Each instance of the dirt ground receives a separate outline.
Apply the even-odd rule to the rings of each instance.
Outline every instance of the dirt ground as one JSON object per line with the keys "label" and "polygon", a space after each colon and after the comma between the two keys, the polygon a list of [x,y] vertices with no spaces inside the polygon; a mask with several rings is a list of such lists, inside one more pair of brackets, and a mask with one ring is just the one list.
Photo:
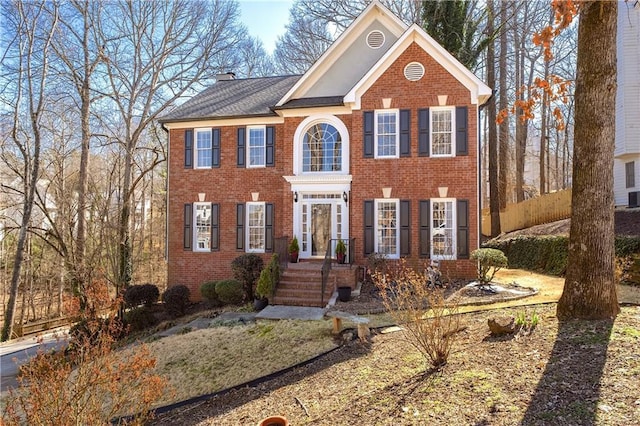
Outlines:
{"label": "dirt ground", "polygon": [[[437,372],[429,370],[423,358],[403,337],[402,332],[385,333],[378,329],[369,345],[353,341],[317,361],[274,378],[254,387],[246,387],[160,415],[153,425],[255,425],[260,419],[270,415],[285,415],[292,425],[439,425],[450,424],[475,425],[640,425],[640,401],[637,388],[640,377],[640,355],[637,350],[640,339],[640,307],[625,307],[615,322],[603,321],[557,323],[554,304],[481,312],[463,315],[463,323],[468,327],[458,334],[453,353],[444,369]],[[541,320],[532,333],[506,337],[490,337],[486,320],[496,315],[525,315],[530,319],[534,312]]]}

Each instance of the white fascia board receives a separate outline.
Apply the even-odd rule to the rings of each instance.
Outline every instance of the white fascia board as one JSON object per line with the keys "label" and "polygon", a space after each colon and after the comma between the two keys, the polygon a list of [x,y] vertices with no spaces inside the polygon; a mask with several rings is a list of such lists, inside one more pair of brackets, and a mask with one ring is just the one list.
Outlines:
{"label": "white fascia board", "polygon": [[313,115],[321,114],[342,115],[347,114],[351,114],[352,110],[349,106],[332,106],[328,107],[294,108],[290,109],[278,110],[278,113],[283,117],[305,117]]}
{"label": "white fascia board", "polygon": [[483,104],[491,96],[492,90],[456,59],[421,28],[417,24],[413,24],[396,42],[387,52],[355,86],[344,97],[344,104],[353,104],[355,109],[360,109],[360,98],[408,47],[412,42],[416,42],[422,48],[437,62],[447,70],[470,91],[472,104]]}
{"label": "white fascia board", "polygon": [[304,93],[317,82],[326,71],[329,68],[336,62],[358,36],[377,18],[395,35],[399,36],[406,30],[407,26],[402,21],[379,2],[379,0],[373,0],[363,11],[345,30],[332,44],[311,67],[284,96],[275,106],[281,106],[292,99],[303,97]]}
{"label": "white fascia board", "polygon": [[260,125],[267,125],[280,124],[284,123],[284,118],[279,116],[277,117],[254,117],[236,118],[203,120],[193,121],[176,122],[164,123],[164,127],[170,130],[174,129],[191,128],[221,127],[226,126]]}

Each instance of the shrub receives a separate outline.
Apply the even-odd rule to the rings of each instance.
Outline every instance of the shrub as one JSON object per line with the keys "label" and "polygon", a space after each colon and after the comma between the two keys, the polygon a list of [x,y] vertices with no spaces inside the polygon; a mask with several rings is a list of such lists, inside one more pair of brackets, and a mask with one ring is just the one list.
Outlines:
{"label": "shrub", "polygon": [[240,304],[243,300],[243,295],[242,284],[237,280],[230,279],[226,280],[217,281],[215,287],[215,291],[219,298],[223,303],[230,304]]}
{"label": "shrub", "polygon": [[141,285],[136,285],[130,286],[125,290],[123,298],[127,307],[135,307],[143,304],[146,306],[151,306],[157,302],[160,294],[157,286],[152,284],[145,284]]}
{"label": "shrub", "polygon": [[105,425],[113,423],[113,418],[135,412],[130,424],[146,424],[145,420],[149,418],[151,408],[164,394],[167,382],[153,371],[156,363],[146,345],[141,344],[128,351],[113,351],[114,341],[110,333],[99,333],[105,323],[116,324],[113,318],[102,322],[88,321],[85,325],[87,332],[74,339],[75,350],[54,352],[42,350],[28,363],[20,367],[22,374],[18,379],[19,387],[9,392],[0,424],[16,425],[20,424],[85,425]]}
{"label": "shrub", "polygon": [[125,322],[129,327],[129,331],[138,331],[143,330],[156,324],[157,322],[156,318],[148,307],[140,306],[125,312],[125,317],[124,315]]}
{"label": "shrub", "polygon": [[127,331],[123,324],[121,319],[117,317],[99,318],[101,317],[91,318],[87,317],[80,320],[70,327],[69,333],[70,339],[69,347],[72,351],[77,345],[76,342],[88,342],[94,344],[98,342],[104,336],[108,336],[110,340],[115,341],[124,337]]}
{"label": "shrub", "polygon": [[389,267],[386,273],[379,271],[374,273],[372,277],[374,282],[380,293],[384,305],[396,323],[402,324],[403,337],[423,355],[435,369],[439,369],[446,364],[457,334],[460,329],[460,317],[457,313],[457,303],[445,301],[443,289],[431,288],[428,283],[427,268],[422,268],[423,272],[419,272],[408,266],[405,259],[401,259],[395,268]]}
{"label": "shrub", "polygon": [[215,289],[216,285],[216,281],[209,281],[202,284],[200,288],[200,292],[202,296],[210,305],[215,306],[220,306],[221,302],[217,294]]}
{"label": "shrub", "polygon": [[485,247],[502,250],[508,259],[508,266],[511,268],[519,268],[533,271],[537,271],[553,275],[563,275],[566,270],[568,251],[568,238],[565,236],[518,236],[518,237],[506,240],[496,241],[490,241],[485,244]]}
{"label": "shrub", "polygon": [[189,304],[190,292],[188,288],[184,285],[175,285],[168,288],[163,294],[162,299],[165,305],[165,308],[168,313],[173,316],[179,316],[184,314],[186,309]]}
{"label": "shrub", "polygon": [[506,267],[509,261],[502,251],[490,248],[482,248],[473,251],[471,254],[471,259],[477,262],[477,278],[481,285],[483,285],[491,282],[496,274],[502,267]]}
{"label": "shrub", "polygon": [[232,261],[231,266],[235,279],[241,283],[244,294],[244,301],[253,301],[253,291],[256,281],[257,281],[264,266],[264,262],[261,257],[255,254],[245,254],[240,256],[239,256]]}

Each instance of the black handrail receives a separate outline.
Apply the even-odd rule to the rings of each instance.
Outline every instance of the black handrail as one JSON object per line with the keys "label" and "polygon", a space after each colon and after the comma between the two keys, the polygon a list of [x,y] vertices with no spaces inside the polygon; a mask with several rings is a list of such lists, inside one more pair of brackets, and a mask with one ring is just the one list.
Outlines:
{"label": "black handrail", "polygon": [[330,271],[332,269],[332,265],[334,258],[338,264],[339,263],[337,257],[333,258],[332,253],[335,253],[335,248],[339,240],[342,241],[346,244],[345,263],[351,268],[354,262],[355,256],[355,237],[350,239],[332,239],[328,240],[327,248],[322,267],[322,283],[321,306],[324,305],[324,295],[326,290],[326,286]]}

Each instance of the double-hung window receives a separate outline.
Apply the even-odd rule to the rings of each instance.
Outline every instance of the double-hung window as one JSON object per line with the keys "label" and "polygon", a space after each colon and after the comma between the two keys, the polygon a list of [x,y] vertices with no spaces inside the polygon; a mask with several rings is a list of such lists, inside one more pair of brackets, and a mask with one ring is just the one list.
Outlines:
{"label": "double-hung window", "polygon": [[626,188],[631,188],[635,187],[635,161],[633,161],[625,163],[625,178]]}
{"label": "double-hung window", "polygon": [[455,155],[455,107],[430,107],[431,133],[431,155],[435,157],[446,157]]}
{"label": "double-hung window", "polygon": [[375,245],[375,252],[383,254],[390,258],[399,258],[399,239],[400,235],[399,220],[399,200],[387,199],[375,200],[375,230],[376,234]]}
{"label": "double-hung window", "polygon": [[456,252],[455,225],[455,199],[432,199],[431,208],[431,246],[432,250],[431,255],[431,259],[450,259],[455,258]]}
{"label": "double-hung window", "polygon": [[375,110],[375,158],[398,158],[399,148],[399,139],[398,120],[399,110]]}
{"label": "double-hung window", "polygon": [[247,127],[248,135],[248,142],[247,161],[248,167],[265,167],[266,151],[266,130],[265,126],[251,126]]}
{"label": "double-hung window", "polygon": [[196,145],[196,168],[211,168],[212,164],[212,134],[211,129],[195,129]]}
{"label": "double-hung window", "polygon": [[250,202],[246,204],[247,208],[247,231],[246,236],[247,240],[246,242],[247,252],[259,252],[261,253],[265,251],[265,203],[261,202]]}
{"label": "double-hung window", "polygon": [[211,203],[196,202],[194,205],[194,236],[193,238],[195,242],[194,251],[211,251],[211,222],[212,212]]}

